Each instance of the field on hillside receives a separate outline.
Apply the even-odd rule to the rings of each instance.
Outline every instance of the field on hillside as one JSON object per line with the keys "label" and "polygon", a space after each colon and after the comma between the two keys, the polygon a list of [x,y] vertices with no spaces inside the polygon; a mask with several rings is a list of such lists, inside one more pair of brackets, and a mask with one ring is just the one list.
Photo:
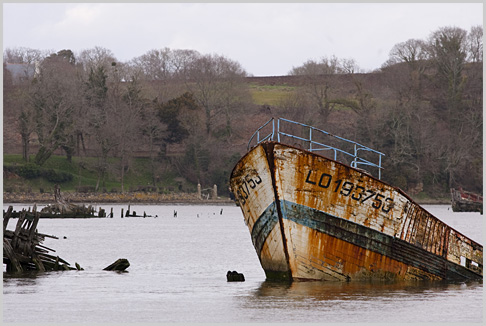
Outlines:
{"label": "field on hillside", "polygon": [[250,92],[254,103],[258,105],[262,105],[279,106],[284,98],[290,95],[295,91],[296,87],[283,85],[262,85],[250,84]]}

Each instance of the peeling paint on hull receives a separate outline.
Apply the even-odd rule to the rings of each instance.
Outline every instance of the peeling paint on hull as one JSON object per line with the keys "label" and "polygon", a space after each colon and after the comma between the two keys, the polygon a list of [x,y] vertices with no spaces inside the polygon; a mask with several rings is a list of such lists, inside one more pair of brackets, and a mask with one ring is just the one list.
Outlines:
{"label": "peeling paint on hull", "polygon": [[482,246],[456,231],[432,215],[415,203],[399,189],[391,186],[361,171],[338,162],[310,152],[276,142],[264,142],[256,146],[243,157],[234,168],[231,178],[231,187],[240,206],[251,235],[252,242],[268,279],[323,280],[346,281],[350,280],[379,279],[407,280],[412,279],[443,280],[461,280],[482,279]]}

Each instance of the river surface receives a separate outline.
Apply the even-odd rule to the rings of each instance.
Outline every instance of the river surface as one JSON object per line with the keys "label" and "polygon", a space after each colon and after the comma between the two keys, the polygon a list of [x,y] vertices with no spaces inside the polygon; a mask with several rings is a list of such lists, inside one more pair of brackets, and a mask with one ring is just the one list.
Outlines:
{"label": "river surface", "polygon": [[[120,217],[122,208],[126,211],[128,205],[101,204],[108,213],[113,207],[115,218],[75,219],[40,219],[38,232],[56,236],[60,239],[46,238],[43,245],[56,250],[56,254],[73,265],[77,262],[85,270],[41,273],[14,277],[3,273],[3,323],[47,324],[82,323],[200,323],[229,322],[260,323],[281,322],[304,323],[413,323],[444,322],[465,324],[484,322],[483,282],[453,283],[431,282],[393,283],[341,283],[309,282],[277,283],[266,281],[241,212],[237,206],[173,205],[131,205],[131,210],[142,216],[144,212],[152,217]],[[453,213],[448,205],[423,205],[427,210],[461,233],[483,244],[484,217],[478,213]],[[125,273],[102,270],[119,258],[129,259],[130,266]],[[246,282],[226,282],[226,272],[235,270],[244,274]],[[30,206],[13,204],[15,211]],[[12,219],[7,229],[13,229],[17,220]]]}

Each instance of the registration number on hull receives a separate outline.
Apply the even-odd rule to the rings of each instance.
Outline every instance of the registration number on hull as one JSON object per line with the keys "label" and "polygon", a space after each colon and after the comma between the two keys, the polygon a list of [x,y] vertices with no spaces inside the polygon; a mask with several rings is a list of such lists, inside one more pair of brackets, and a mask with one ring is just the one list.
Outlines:
{"label": "registration number on hull", "polygon": [[305,182],[312,185],[334,192],[343,197],[349,197],[359,204],[370,202],[372,207],[385,213],[388,213],[394,205],[393,199],[382,194],[379,191],[367,188],[365,184],[357,183],[342,179],[333,180],[332,175],[314,170],[309,170]]}

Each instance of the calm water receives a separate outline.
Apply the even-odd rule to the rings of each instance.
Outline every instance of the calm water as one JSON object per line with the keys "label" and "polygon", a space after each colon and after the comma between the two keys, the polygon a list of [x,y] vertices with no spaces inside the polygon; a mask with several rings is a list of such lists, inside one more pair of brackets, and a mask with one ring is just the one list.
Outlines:
{"label": "calm water", "polygon": [[[107,210],[114,207],[115,217],[102,219],[41,219],[38,228],[39,232],[56,236],[60,239],[46,239],[44,243],[72,265],[78,263],[86,270],[42,273],[35,276],[13,277],[3,274],[3,321],[21,323],[86,323],[241,322],[345,323],[350,322],[440,322],[475,323],[483,321],[483,285],[477,282],[456,284],[436,282],[395,283],[391,284],[300,282],[290,284],[266,282],[239,207],[234,206],[132,205],[131,209],[141,215],[145,212],[156,217],[140,217],[120,218],[121,210],[128,205],[100,205]],[[483,244],[483,217],[478,213],[452,213],[448,206],[424,206],[429,211],[460,232]],[[101,270],[119,258],[127,258],[131,264],[126,273],[110,272]],[[245,274],[246,282],[226,282],[226,273],[230,269]],[[13,229],[16,219],[9,223],[8,229]],[[13,205],[15,210],[28,206]]]}

